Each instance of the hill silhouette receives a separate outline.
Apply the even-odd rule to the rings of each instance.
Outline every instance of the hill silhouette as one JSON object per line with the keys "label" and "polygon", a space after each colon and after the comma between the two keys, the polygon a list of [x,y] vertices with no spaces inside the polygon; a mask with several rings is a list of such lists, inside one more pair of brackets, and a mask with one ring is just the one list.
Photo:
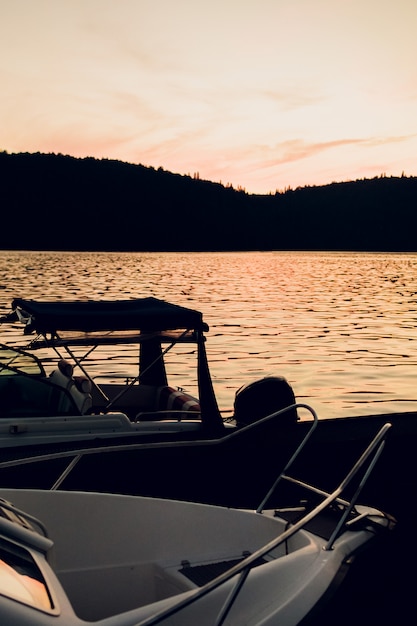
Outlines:
{"label": "hill silhouette", "polygon": [[120,251],[321,250],[384,251],[417,251],[417,177],[381,177],[327,185],[297,188],[266,195],[248,194],[243,190],[193,177],[114,160],[89,158],[82,159],[62,155],[0,152],[0,167],[2,222],[3,226],[0,232],[0,249],[41,250]]}

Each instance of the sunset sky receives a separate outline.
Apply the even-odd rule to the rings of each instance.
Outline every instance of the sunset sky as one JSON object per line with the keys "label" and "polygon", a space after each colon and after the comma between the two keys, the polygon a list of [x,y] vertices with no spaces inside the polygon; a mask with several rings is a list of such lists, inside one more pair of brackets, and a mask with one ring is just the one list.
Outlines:
{"label": "sunset sky", "polygon": [[268,193],[277,190],[378,176],[417,175],[417,0],[407,0],[165,0],[0,0],[0,150],[11,152],[42,152],[115,159],[164,169],[246,189],[249,193]]}

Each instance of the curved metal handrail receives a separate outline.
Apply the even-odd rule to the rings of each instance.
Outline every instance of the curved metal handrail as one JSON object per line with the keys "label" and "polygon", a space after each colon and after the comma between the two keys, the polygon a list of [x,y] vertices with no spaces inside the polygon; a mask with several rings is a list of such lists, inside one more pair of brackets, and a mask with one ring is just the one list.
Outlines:
{"label": "curved metal handrail", "polygon": [[[377,434],[364,452],[335,490],[331,493],[327,493],[325,498],[315,507],[277,537],[266,544],[251,554],[242,561],[195,591],[190,595],[171,606],[139,622],[134,626],[154,626],[166,618],[178,612],[209,593],[235,576],[239,576],[223,606],[218,614],[217,619],[213,626],[221,626],[243,586],[248,575],[255,562],[286,541],[335,501],[341,501],[339,496],[371,456],[370,464],[355,495],[355,501],[368,478],[383,449],[387,434],[392,425],[387,422]],[[331,549],[355,502],[352,502],[347,514],[343,516],[331,538],[325,546],[326,550]],[[309,488],[307,483],[299,483]],[[289,467],[293,459],[286,465]]]}
{"label": "curved metal handrail", "polygon": [[225,444],[240,438],[250,431],[263,425],[268,422],[273,420],[288,411],[300,408],[307,407],[316,418],[311,428],[315,428],[318,422],[317,417],[313,409],[307,405],[303,404],[294,404],[271,414],[255,422],[230,433],[210,439],[198,439],[191,441],[172,440],[168,441],[140,443],[125,443],[113,445],[108,445],[105,443],[101,446],[78,448],[74,447],[69,450],[65,450],[21,458],[4,461],[0,461],[0,469],[5,468],[9,468],[27,464],[52,460],[63,458],[88,456],[98,454],[132,450],[163,448],[201,446],[216,446]]}

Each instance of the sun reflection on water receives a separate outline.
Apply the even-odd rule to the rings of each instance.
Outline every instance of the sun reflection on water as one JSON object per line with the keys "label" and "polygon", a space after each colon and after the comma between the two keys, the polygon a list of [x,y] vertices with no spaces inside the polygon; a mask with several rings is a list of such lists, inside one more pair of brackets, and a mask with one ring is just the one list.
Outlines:
{"label": "sun reflection on water", "polygon": [[[153,296],[202,311],[209,327],[207,350],[216,392],[221,408],[231,408],[235,392],[241,385],[266,375],[283,375],[291,382],[298,400],[310,402],[321,417],[417,409],[417,394],[414,381],[417,359],[415,331],[417,316],[417,254],[259,252],[225,253],[96,253],[0,251],[0,313],[8,312],[13,297],[72,300],[77,299],[120,299]],[[177,359],[171,364],[179,384],[194,392],[195,380],[190,382],[191,368]],[[22,345],[26,340],[19,331],[12,331],[1,339]],[[109,349],[108,369],[115,368],[115,354]],[[123,361],[135,360],[136,352],[132,349]]]}

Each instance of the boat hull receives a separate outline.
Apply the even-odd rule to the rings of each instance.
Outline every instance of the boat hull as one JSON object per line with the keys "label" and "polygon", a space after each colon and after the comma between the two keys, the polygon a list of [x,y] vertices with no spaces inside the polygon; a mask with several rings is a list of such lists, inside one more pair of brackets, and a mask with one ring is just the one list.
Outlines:
{"label": "boat hull", "polygon": [[[53,583],[46,564],[41,567],[55,607],[42,613],[26,608],[26,615],[33,615],[29,622],[22,607],[19,624],[83,624],[87,621],[108,626],[133,626],[179,602],[184,603],[190,595],[213,583],[212,588],[202,593],[194,603],[181,606],[180,610],[157,623],[183,626],[196,624],[211,626],[222,610],[236,583],[236,575],[227,579],[227,570],[237,567],[250,555],[256,557],[252,568],[231,605],[225,623],[231,625],[297,626],[316,606],[337,582],[337,572],[361,549],[367,548],[377,530],[388,529],[391,523],[377,511],[367,511],[373,520],[347,529],[327,548],[327,538],[303,525],[295,532],[279,514],[266,510],[261,514],[251,511],[166,500],[106,494],[57,491],[0,490],[1,497],[43,522],[52,543],[53,569],[58,579]],[[7,591],[0,599],[0,621],[9,605]],[[17,535],[30,546],[27,530]],[[323,529],[323,521],[319,515],[313,519]],[[218,587],[212,582],[222,576],[226,576]]]}

